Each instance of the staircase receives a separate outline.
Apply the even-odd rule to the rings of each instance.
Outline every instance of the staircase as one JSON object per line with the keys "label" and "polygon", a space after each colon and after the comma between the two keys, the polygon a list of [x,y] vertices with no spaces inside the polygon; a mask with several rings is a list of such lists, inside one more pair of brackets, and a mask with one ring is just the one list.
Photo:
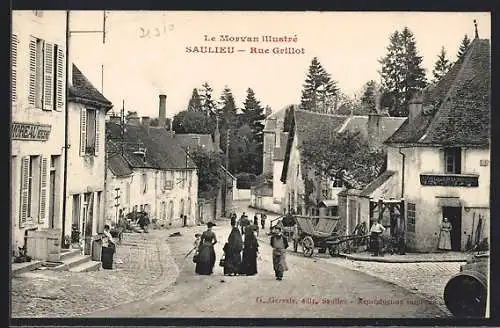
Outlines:
{"label": "staircase", "polygon": [[53,270],[60,271],[83,272],[98,271],[101,267],[101,262],[92,260],[90,255],[81,255],[81,251],[78,249],[72,249],[68,250],[63,250],[60,255],[60,261],[53,264],[58,263],[50,268]]}

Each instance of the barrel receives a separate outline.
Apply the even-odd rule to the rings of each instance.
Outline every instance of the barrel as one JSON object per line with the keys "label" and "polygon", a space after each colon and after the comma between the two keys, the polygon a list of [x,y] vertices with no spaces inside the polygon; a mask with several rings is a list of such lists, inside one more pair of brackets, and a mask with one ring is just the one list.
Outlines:
{"label": "barrel", "polygon": [[485,275],[477,271],[469,270],[465,270],[454,276],[449,280],[444,290],[444,300],[447,307],[454,316],[461,317],[485,317],[487,296],[487,280]]}

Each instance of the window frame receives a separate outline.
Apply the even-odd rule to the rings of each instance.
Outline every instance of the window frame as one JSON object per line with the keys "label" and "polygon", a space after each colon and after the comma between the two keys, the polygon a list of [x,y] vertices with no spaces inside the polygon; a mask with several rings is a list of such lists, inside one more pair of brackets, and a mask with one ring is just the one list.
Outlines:
{"label": "window frame", "polygon": [[448,148],[445,148],[443,152],[444,152],[444,170],[445,174],[461,174],[462,170],[462,149],[459,147],[452,147]]}
{"label": "window frame", "polygon": [[408,202],[406,208],[407,206],[407,230],[410,232],[415,233],[416,231],[415,226],[416,228],[416,203],[412,203]]}

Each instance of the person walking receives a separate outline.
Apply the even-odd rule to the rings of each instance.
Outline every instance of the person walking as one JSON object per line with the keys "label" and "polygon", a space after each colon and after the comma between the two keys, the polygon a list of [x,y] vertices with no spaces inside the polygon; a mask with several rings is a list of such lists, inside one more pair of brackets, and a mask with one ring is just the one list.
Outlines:
{"label": "person walking", "polygon": [[248,225],[245,229],[245,236],[243,252],[243,259],[241,268],[240,273],[249,276],[257,274],[257,264],[258,248],[259,246],[252,226]]}
{"label": "person walking", "polygon": [[275,272],[276,280],[282,281],[284,272],[288,270],[286,262],[286,250],[288,247],[288,242],[286,238],[282,234],[282,230],[280,226],[275,226],[274,229],[272,237],[271,235],[270,243],[273,250],[272,257],[273,255],[273,267]]}
{"label": "person walking", "polygon": [[259,236],[259,227],[257,214],[255,214],[253,220],[253,228],[256,233],[257,237]]}
{"label": "person walking", "polygon": [[381,250],[382,246],[382,242],[381,237],[382,233],[385,231],[385,227],[380,223],[380,219],[378,219],[372,226],[370,230],[370,239],[372,240],[373,244],[373,248],[374,252],[371,256],[381,256],[382,254]]}
{"label": "person walking", "polygon": [[438,249],[443,250],[447,250],[445,251],[451,250],[451,234],[452,226],[450,222],[449,222],[447,218],[443,218],[443,221],[440,230],[439,240]]}
{"label": "person walking", "polygon": [[248,217],[244,211],[240,219],[240,222],[241,232],[243,236],[245,233],[246,227],[250,225],[250,221],[249,221]]}
{"label": "person walking", "polygon": [[261,216],[261,226],[263,231],[265,228],[266,219],[266,217],[267,219],[266,214],[262,213]]}
{"label": "person walking", "polygon": [[195,272],[201,275],[211,275],[213,272],[213,268],[215,264],[216,258],[214,246],[217,242],[216,234],[211,228],[216,225],[211,222],[207,222],[207,231],[203,232],[200,239],[200,243],[198,255],[198,261],[196,265]]}
{"label": "person walking", "polygon": [[232,229],[228,238],[228,242],[225,244],[223,249],[225,257],[224,268],[224,275],[235,275],[239,274],[242,260],[241,257],[241,252],[243,248],[243,243],[242,236],[239,229],[236,226],[236,218],[232,216],[231,221],[231,225]]}

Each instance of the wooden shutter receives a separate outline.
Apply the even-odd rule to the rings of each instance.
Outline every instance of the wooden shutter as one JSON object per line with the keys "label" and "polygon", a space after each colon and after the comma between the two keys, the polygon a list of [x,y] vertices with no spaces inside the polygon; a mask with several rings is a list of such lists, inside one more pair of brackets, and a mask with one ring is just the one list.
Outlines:
{"label": "wooden shutter", "polygon": [[29,188],[28,190],[29,182],[30,156],[24,156],[21,161],[21,176],[20,209],[20,221],[19,223],[21,228],[25,226],[28,216],[28,198]]}
{"label": "wooden shutter", "polygon": [[48,193],[47,180],[48,166],[47,168],[48,162],[47,158],[42,158],[41,162],[40,173],[40,201],[39,212],[38,223],[42,225],[45,221],[47,216],[47,197]]}
{"label": "wooden shutter", "polygon": [[44,72],[43,95],[43,110],[54,110],[54,101],[53,97],[54,93],[54,60],[53,45],[49,43],[45,43],[44,48]]}
{"label": "wooden shutter", "polygon": [[37,43],[36,38],[30,36],[29,51],[29,90],[28,101],[30,105],[35,105],[36,93],[36,72],[37,64],[36,51]]}
{"label": "wooden shutter", "polygon": [[16,102],[17,90],[17,52],[18,38],[16,34],[12,34],[11,43],[11,99],[14,104]]}
{"label": "wooden shutter", "polygon": [[82,107],[81,111],[80,124],[80,156],[85,156],[86,152],[86,140],[87,132],[86,134],[87,122],[87,116],[86,109]]}
{"label": "wooden shutter", "polygon": [[65,64],[64,53],[63,49],[59,46],[57,46],[57,54],[56,77],[56,96],[55,103],[56,101],[55,109],[61,112],[64,108],[65,102],[64,104],[65,88],[64,82],[65,70],[64,72]]}
{"label": "wooden shutter", "polygon": [[99,110],[95,110],[95,156],[99,156],[100,138],[100,125],[99,114]]}

